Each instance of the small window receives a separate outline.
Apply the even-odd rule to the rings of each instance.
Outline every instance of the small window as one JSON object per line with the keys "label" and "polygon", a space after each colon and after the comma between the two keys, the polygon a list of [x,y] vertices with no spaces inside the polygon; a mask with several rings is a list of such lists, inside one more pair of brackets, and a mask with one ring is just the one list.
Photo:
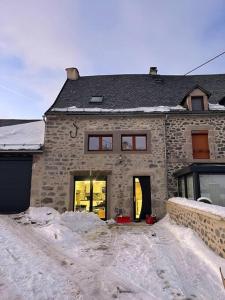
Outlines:
{"label": "small window", "polygon": [[208,140],[208,132],[206,131],[198,131],[196,132],[192,132],[192,139],[193,157],[195,159],[209,159],[210,157],[209,147]]}
{"label": "small window", "polygon": [[201,96],[194,96],[196,97],[191,97],[192,109],[192,111],[203,111],[204,109],[203,97]]}
{"label": "small window", "polygon": [[90,100],[88,101],[91,103],[102,103],[103,99],[103,96],[92,96]]}
{"label": "small window", "polygon": [[121,146],[122,150],[125,151],[143,151],[147,150],[147,136],[145,135],[122,135]]}
{"label": "small window", "polygon": [[91,151],[111,151],[112,149],[112,136],[94,135],[96,136],[88,136],[88,150]]}

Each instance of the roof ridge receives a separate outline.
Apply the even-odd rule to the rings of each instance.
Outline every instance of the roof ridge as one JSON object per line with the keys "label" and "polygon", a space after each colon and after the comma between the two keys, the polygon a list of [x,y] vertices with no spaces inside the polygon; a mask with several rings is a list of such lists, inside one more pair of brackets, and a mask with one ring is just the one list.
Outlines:
{"label": "roof ridge", "polygon": [[187,78],[200,76],[202,77],[211,76],[209,77],[220,76],[225,76],[225,73],[206,74],[196,74],[192,75],[174,74],[158,74],[154,75],[138,73],[139,74],[131,74],[127,73],[129,74],[106,74],[88,75],[80,76],[80,79],[85,78],[102,77],[120,77],[127,76],[132,77],[141,76],[145,76],[150,78],[163,77],[185,77]]}

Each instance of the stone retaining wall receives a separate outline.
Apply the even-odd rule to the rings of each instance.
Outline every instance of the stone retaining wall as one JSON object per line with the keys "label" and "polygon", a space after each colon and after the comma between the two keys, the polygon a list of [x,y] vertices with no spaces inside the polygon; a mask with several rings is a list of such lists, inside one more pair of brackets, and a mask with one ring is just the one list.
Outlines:
{"label": "stone retaining wall", "polygon": [[196,232],[200,237],[211,249],[225,259],[225,219],[212,213],[206,212],[202,210],[194,208],[168,201],[167,204],[167,211],[171,219],[175,221],[178,224],[180,224],[190,228]]}

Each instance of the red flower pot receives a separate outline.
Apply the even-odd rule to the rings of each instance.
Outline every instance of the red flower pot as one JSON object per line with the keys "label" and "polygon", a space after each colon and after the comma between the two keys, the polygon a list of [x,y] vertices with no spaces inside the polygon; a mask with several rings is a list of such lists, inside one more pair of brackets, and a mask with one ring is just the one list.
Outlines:
{"label": "red flower pot", "polygon": [[156,223],[156,216],[154,215],[146,215],[146,223],[148,224],[152,224]]}
{"label": "red flower pot", "polygon": [[130,223],[131,221],[130,216],[117,216],[116,218],[116,222],[119,223],[123,224],[124,223]]}

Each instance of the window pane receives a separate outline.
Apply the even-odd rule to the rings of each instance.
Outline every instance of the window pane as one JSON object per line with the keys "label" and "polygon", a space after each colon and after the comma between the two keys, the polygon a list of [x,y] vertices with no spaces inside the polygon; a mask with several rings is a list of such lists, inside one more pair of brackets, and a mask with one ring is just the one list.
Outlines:
{"label": "window pane", "polygon": [[136,139],[136,150],[146,150],[146,136],[137,136],[135,137]]}
{"label": "window pane", "polygon": [[137,178],[135,178],[135,219],[140,219],[141,210],[142,206],[142,202],[143,198],[142,191],[139,179]]}
{"label": "window pane", "polygon": [[132,140],[132,136],[122,136],[122,150],[133,150]]}
{"label": "window pane", "polygon": [[92,208],[94,213],[98,214],[98,215],[101,219],[105,219],[106,217],[106,180],[93,180],[93,208]]}
{"label": "window pane", "polygon": [[192,97],[192,110],[195,111],[202,111],[203,109],[203,98],[201,97]]}
{"label": "window pane", "polygon": [[76,180],[75,183],[75,210],[78,211],[85,211],[89,212],[90,208],[90,180]]}
{"label": "window pane", "polygon": [[108,137],[104,136],[102,138],[102,150],[112,150],[112,137]]}
{"label": "window pane", "polygon": [[209,198],[212,202],[212,203],[216,205],[225,206],[225,174],[205,174],[199,176],[200,181],[200,185],[201,197],[205,197]]}
{"label": "window pane", "polygon": [[100,148],[99,141],[99,137],[89,137],[89,149],[87,150],[99,150]]}
{"label": "window pane", "polygon": [[192,175],[188,175],[187,178],[187,189],[188,199],[194,199],[194,195],[193,182],[193,177]]}
{"label": "window pane", "polygon": [[184,177],[182,177],[181,180],[181,197],[185,197],[185,184]]}

